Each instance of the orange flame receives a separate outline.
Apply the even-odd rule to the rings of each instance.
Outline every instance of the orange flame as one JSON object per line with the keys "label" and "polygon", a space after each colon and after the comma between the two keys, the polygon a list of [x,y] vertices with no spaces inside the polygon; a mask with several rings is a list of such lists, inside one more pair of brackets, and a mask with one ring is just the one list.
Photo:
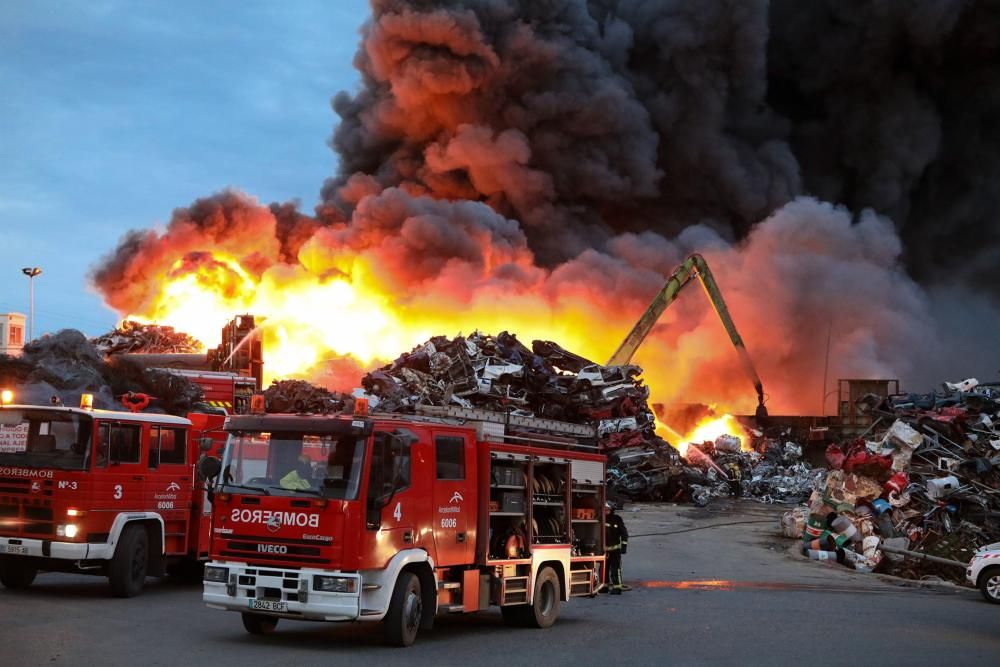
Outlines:
{"label": "orange flame", "polygon": [[699,445],[707,441],[713,442],[722,435],[730,435],[740,439],[742,451],[750,451],[750,438],[747,432],[732,415],[726,414],[719,417],[707,417],[699,421],[697,425],[687,434],[680,436],[672,429],[657,420],[657,434],[669,442],[679,451],[682,456],[686,456],[689,445]]}
{"label": "orange flame", "polygon": [[[510,330],[527,342],[534,338],[555,339],[570,349],[600,361],[616,347],[628,323],[622,323],[621,329],[595,326],[603,315],[588,311],[586,304],[567,302],[554,307],[542,300],[522,295],[485,294],[461,308],[436,296],[415,297],[404,303],[379,290],[378,283],[362,257],[356,257],[327,278],[301,265],[280,264],[267,269],[256,280],[237,260],[219,253],[206,254],[194,263],[179,260],[165,276],[153,302],[141,311],[129,314],[126,319],[168,325],[196,337],[210,348],[218,344],[222,327],[235,313],[257,314],[265,346],[265,385],[276,379],[299,377],[323,383],[322,363],[347,357],[363,368],[375,368],[435,335]],[[646,378],[653,387],[655,378],[647,372]]]}

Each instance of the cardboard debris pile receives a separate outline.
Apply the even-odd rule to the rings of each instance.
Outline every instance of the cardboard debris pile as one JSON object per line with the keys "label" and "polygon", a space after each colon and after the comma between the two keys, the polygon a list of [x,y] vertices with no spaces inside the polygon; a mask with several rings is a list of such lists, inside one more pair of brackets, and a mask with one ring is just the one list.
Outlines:
{"label": "cardboard debris pile", "polygon": [[785,514],[782,528],[788,536],[802,536],[804,555],[819,560],[834,560],[861,571],[886,571],[913,578],[935,576],[963,582],[963,568],[900,554],[901,550],[942,558],[961,565],[968,562],[977,548],[1000,540],[1000,384],[981,385],[974,379],[958,383],[944,383],[944,393],[871,398],[869,405],[875,427],[867,437],[828,446],[825,456],[829,468],[805,507]]}
{"label": "cardboard debris pile", "polygon": [[595,425],[602,445],[609,450],[635,445],[663,448],[667,444],[654,435],[654,416],[646,403],[650,392],[639,377],[642,371],[637,365],[602,366],[566,350],[553,342],[537,340],[529,348],[507,331],[494,336],[477,332],[465,337],[435,337],[397,358],[394,362],[366,375],[362,381],[366,395],[372,400],[372,409],[388,412],[410,412],[418,405],[461,406]]}
{"label": "cardboard debris pile", "polygon": [[101,354],[108,355],[131,353],[160,354],[198,353],[204,347],[201,342],[185,333],[175,331],[173,327],[147,324],[126,320],[116,329],[90,341]]}

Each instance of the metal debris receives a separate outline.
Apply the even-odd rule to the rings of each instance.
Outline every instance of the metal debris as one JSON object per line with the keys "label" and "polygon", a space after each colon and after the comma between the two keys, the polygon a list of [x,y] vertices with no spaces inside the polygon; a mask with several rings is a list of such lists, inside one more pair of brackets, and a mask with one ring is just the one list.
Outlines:
{"label": "metal debris", "polygon": [[90,341],[99,352],[106,355],[129,353],[166,354],[196,353],[205,348],[201,342],[187,334],[175,331],[173,327],[142,323],[127,320],[114,330]]}

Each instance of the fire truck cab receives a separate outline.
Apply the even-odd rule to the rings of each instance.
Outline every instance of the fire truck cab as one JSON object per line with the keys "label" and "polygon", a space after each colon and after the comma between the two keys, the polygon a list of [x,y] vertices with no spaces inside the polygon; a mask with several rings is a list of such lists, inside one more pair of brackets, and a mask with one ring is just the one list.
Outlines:
{"label": "fire truck cab", "polygon": [[207,557],[210,508],[203,489],[196,483],[194,465],[198,458],[201,432],[222,426],[222,416],[197,415],[197,430],[190,419],[167,415],[28,405],[3,405],[0,409],[0,581],[7,588],[29,587],[39,570],[105,574],[116,597],[132,597],[141,591],[147,576],[160,576],[170,567],[181,571]]}
{"label": "fire truck cab", "polygon": [[557,620],[560,604],[573,596],[593,596],[604,576],[605,457],[597,453],[594,427],[460,408],[428,408],[418,415],[248,415],[227,417],[228,442],[223,460],[205,459],[203,474],[215,478],[211,558],[205,569],[204,601],[213,608],[240,612],[248,633],[269,634],[281,618],[317,621],[382,621],[389,644],[412,645],[419,629],[431,629],[436,613],[469,613],[499,606],[507,623],[547,628]]}

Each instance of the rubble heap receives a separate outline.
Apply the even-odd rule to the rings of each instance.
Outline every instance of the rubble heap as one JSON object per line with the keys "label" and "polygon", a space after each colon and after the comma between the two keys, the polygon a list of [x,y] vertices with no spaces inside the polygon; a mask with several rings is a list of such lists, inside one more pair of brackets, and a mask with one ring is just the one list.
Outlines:
{"label": "rubble heap", "polygon": [[618,450],[609,457],[608,481],[610,493],[635,501],[655,501],[690,502],[703,507],[716,497],[751,497],[766,502],[801,502],[808,498],[825,471],[815,469],[802,459],[802,447],[790,442],[784,444],[761,437],[753,438],[750,443],[760,450],[742,451],[742,440],[724,434],[715,440],[689,446],[685,457],[671,446],[651,447],[641,445]]}
{"label": "rubble heap", "polygon": [[353,400],[348,396],[333,393],[326,389],[301,380],[283,380],[274,382],[263,392],[266,412],[277,413],[328,413],[341,411],[350,407],[347,403]]}
{"label": "rubble heap", "polygon": [[101,354],[108,355],[129,353],[166,354],[196,353],[205,348],[201,342],[185,333],[175,331],[173,327],[142,323],[127,320],[114,330],[90,341]]}
{"label": "rubble heap", "polygon": [[81,393],[93,393],[95,407],[105,409],[123,409],[118,397],[129,392],[145,393],[155,398],[150,411],[162,411],[172,414],[182,415],[195,409],[205,409],[202,389],[186,378],[159,370],[146,370],[134,362],[120,358],[106,359],[81,332],[74,330],[62,330],[55,334],[44,336],[26,345],[20,358],[0,356],[0,385],[15,389],[19,401],[30,404],[46,405],[51,402],[74,406],[79,403]]}
{"label": "rubble heap", "polygon": [[[728,436],[689,447],[685,457],[670,448],[642,445],[619,449],[609,456],[609,490],[633,500],[666,500],[704,505],[722,496],[748,497],[767,502],[806,503],[784,514],[781,529],[788,537],[803,538],[803,554],[813,559],[834,560],[862,571],[887,571],[913,578],[931,575],[962,582],[964,566],[978,547],[1000,541],[1000,383],[985,385],[973,379],[958,383],[944,383],[942,391],[922,395],[864,396],[857,405],[871,417],[871,425],[864,437],[828,441],[815,454],[825,465],[814,467],[804,459],[805,444],[789,440],[789,433],[777,427],[749,432],[745,445]],[[902,551],[945,559],[954,565],[909,556]]]}
{"label": "rubble heap", "polygon": [[835,560],[862,571],[886,570],[912,577],[934,575],[962,582],[963,570],[946,564],[907,559],[898,551],[916,552],[965,564],[977,548],[1000,540],[1000,384],[980,385],[974,378],[960,383],[944,383],[942,393],[867,398],[868,408],[875,419],[871,436],[828,446],[825,457],[830,469],[804,509],[785,519],[790,534],[802,534],[804,554],[812,558]]}
{"label": "rubble heap", "polygon": [[649,391],[640,378],[643,369],[635,365],[602,366],[564,349],[551,341],[534,340],[530,349],[519,341],[516,336],[505,331],[495,336],[475,332],[467,337],[458,336],[453,339],[437,336],[363,378],[362,384],[367,394],[375,399],[371,408],[389,412],[410,412],[418,405],[473,407],[597,426],[602,445],[607,450],[640,445],[659,449],[667,445],[654,434],[654,417],[647,404]]}

